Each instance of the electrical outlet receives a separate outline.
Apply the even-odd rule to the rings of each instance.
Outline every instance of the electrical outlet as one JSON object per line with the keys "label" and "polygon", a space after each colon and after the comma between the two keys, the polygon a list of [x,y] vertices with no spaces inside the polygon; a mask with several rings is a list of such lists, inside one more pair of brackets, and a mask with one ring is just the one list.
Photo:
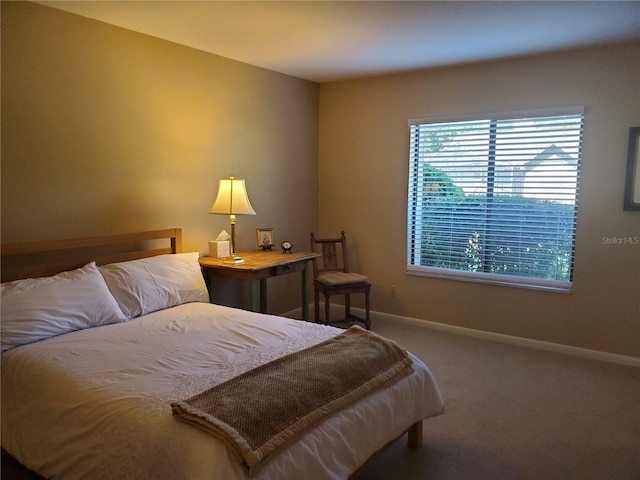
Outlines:
{"label": "electrical outlet", "polygon": [[390,285],[390,293],[391,297],[396,297],[396,285]]}

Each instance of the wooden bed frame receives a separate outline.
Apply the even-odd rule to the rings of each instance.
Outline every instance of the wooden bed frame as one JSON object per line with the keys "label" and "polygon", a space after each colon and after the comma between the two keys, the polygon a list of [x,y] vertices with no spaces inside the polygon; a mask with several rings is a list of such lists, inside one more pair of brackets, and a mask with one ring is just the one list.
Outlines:
{"label": "wooden bed frame", "polygon": [[[1,282],[5,282],[24,278],[48,276],[83,266],[93,261],[98,265],[144,258],[163,254],[182,253],[182,230],[178,228],[123,234],[107,235],[76,239],[27,242],[0,245]],[[372,455],[349,479],[356,479],[370,463],[406,433],[408,437],[408,448],[418,448],[422,446],[423,422],[419,421]],[[11,480],[41,479],[38,475],[28,470],[2,450],[2,477]]]}
{"label": "wooden bed frame", "polygon": [[182,253],[182,230],[178,228],[167,229],[141,232],[90,237],[86,238],[4,244],[0,246],[1,266],[1,281],[5,282],[24,278],[48,276],[64,271],[80,267],[92,261],[99,265],[142,258],[164,254]]}

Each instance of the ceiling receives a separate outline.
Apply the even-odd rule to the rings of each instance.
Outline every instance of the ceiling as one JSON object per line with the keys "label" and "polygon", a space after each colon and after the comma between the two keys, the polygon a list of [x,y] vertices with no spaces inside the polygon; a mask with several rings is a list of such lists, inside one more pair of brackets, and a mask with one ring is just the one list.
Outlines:
{"label": "ceiling", "polygon": [[116,1],[40,1],[40,3],[232,59],[317,82],[324,82],[419,69],[506,58],[640,38],[640,1],[321,1],[153,1]]}

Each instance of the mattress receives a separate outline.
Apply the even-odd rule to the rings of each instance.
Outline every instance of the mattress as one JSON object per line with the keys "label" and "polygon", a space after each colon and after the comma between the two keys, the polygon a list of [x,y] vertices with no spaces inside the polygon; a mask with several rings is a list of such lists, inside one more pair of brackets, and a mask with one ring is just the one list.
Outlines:
{"label": "mattress", "polygon": [[[70,479],[98,478],[103,479],[245,479],[249,474],[244,467],[233,461],[220,441],[205,432],[179,421],[172,414],[170,403],[184,399],[283,355],[317,344],[342,332],[338,328],[205,303],[187,303],[123,322],[76,331],[12,349],[2,354],[2,447],[27,467],[43,476]],[[345,479],[377,451],[417,421],[442,413],[444,403],[430,370],[412,354],[414,372],[389,387],[375,391],[356,403],[331,415],[298,437],[284,450],[274,455],[254,477],[258,479]]]}

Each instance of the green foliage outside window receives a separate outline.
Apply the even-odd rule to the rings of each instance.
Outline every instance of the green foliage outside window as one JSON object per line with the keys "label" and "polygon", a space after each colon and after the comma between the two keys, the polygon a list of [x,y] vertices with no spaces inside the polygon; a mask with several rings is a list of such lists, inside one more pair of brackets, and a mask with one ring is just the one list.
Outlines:
{"label": "green foliage outside window", "polygon": [[[420,265],[424,266],[556,280],[569,280],[573,248],[574,206],[552,201],[510,196],[496,196],[489,199],[483,195],[460,195],[457,187],[449,190],[453,194],[431,196],[425,199],[422,209],[423,234],[421,248]],[[500,229],[492,229],[492,222],[501,225]],[[504,225],[513,225],[513,231],[505,230]],[[448,246],[446,250],[441,249],[444,244]],[[446,210],[448,215],[441,215]]]}

